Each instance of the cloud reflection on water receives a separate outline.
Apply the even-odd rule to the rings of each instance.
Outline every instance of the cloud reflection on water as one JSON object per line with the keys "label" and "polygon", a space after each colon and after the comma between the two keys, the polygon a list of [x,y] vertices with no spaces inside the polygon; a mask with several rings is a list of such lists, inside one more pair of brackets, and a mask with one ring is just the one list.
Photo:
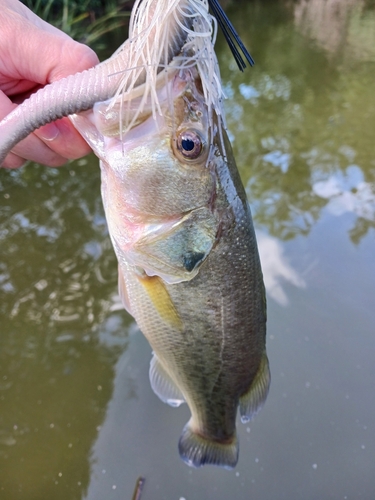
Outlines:
{"label": "cloud reflection on water", "polygon": [[283,306],[287,306],[289,301],[285,290],[283,286],[284,283],[289,283],[297,287],[302,288],[306,286],[305,282],[295,269],[293,269],[284,254],[284,250],[280,241],[262,232],[257,232],[258,247],[260,255],[265,284],[268,295],[274,299],[279,304]]}
{"label": "cloud reflection on water", "polygon": [[364,181],[362,170],[357,165],[352,165],[346,169],[345,173],[341,172],[337,172],[331,175],[324,180],[318,181],[313,184],[313,192],[322,198],[330,200],[326,208],[332,214],[337,216],[346,213],[352,213],[359,217],[371,221],[375,219],[375,185]]}

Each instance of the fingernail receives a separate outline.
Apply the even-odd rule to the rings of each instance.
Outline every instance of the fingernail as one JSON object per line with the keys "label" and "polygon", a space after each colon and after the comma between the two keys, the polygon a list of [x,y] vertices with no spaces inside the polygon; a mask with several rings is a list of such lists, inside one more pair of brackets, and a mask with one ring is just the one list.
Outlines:
{"label": "fingernail", "polygon": [[38,130],[38,136],[42,139],[46,141],[50,141],[54,140],[58,136],[60,132],[58,128],[53,122],[42,127]]}

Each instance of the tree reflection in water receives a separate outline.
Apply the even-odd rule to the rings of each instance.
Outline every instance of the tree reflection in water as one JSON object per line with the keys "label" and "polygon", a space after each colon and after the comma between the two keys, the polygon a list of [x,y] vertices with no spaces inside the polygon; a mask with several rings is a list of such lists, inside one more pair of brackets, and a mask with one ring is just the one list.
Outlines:
{"label": "tree reflection in water", "polygon": [[[373,131],[375,127],[375,94],[373,90],[373,63],[375,59],[375,14],[373,10],[368,11],[365,2],[312,0],[299,2],[287,7],[282,3],[270,2],[259,8],[259,2],[246,4],[239,2],[243,14],[236,20],[245,42],[253,50],[256,66],[244,76],[236,72],[224,43],[220,47],[219,57],[227,93],[228,126],[232,136],[236,159],[244,179],[257,224],[282,240],[287,240],[309,232],[333,197],[341,196],[341,203],[356,217],[349,235],[355,244],[374,226],[373,208],[375,200],[374,177]],[[322,183],[332,183],[334,179],[346,179],[335,192],[322,194]],[[325,23],[319,23],[320,16],[329,17]],[[291,22],[295,23],[297,30],[291,29]]]}
{"label": "tree reflection in water", "polygon": [[3,410],[0,417],[0,498],[13,499],[16,491],[23,498],[62,498],[79,499],[86,490],[90,472],[88,457],[99,426],[104,418],[106,406],[111,396],[114,362],[127,345],[126,313],[107,315],[115,302],[114,294],[117,280],[115,259],[108,237],[100,197],[100,183],[96,160],[92,157],[90,165],[64,168],[54,170],[35,165],[16,171],[1,171],[0,239],[1,243],[0,268],[0,308],[1,330],[0,369],[0,396]]}

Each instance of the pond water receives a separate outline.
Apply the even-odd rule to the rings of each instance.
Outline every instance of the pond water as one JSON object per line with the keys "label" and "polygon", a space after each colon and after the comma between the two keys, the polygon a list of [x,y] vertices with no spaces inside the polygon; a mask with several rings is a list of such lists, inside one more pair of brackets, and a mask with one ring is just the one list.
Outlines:
{"label": "pond water", "polygon": [[375,499],[375,361],[374,237],[375,221],[375,3],[358,0],[303,0],[294,2],[238,2],[228,5],[228,13],[257,62],[254,68],[240,74],[225,43],[220,39],[217,48],[227,97],[227,120],[237,162],[253,210],[268,296],[268,350],[273,380],[266,405],[249,425],[238,424],[241,458],[233,472],[209,466],[194,471],[178,458],[177,441],[190,413],[187,408],[173,409],[161,403],[151,390],[147,376],[151,350],[130,316],[122,309],[117,294],[117,268],[101,206],[99,168],[93,156],[55,170],[32,164],[17,171],[0,171],[0,499],[5,500],[130,500],[139,475],[147,478],[141,500],[314,499]]}

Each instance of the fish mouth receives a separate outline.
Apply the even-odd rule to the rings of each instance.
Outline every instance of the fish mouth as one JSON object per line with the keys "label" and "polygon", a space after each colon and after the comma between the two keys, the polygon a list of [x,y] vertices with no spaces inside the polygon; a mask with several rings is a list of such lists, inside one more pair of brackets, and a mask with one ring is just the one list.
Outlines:
{"label": "fish mouth", "polygon": [[122,94],[114,99],[96,103],[93,108],[95,120],[95,125],[104,137],[116,137],[120,136],[122,140],[130,141],[135,137],[135,133],[138,138],[149,133],[148,127],[140,128],[140,125],[154,121],[154,126],[159,127],[163,119],[163,109],[167,109],[171,110],[172,103],[182,94],[186,85],[186,79],[181,77],[181,71],[172,64],[158,74],[153,85],[153,94],[150,96],[150,83],[146,82],[134,88],[131,92]]}

